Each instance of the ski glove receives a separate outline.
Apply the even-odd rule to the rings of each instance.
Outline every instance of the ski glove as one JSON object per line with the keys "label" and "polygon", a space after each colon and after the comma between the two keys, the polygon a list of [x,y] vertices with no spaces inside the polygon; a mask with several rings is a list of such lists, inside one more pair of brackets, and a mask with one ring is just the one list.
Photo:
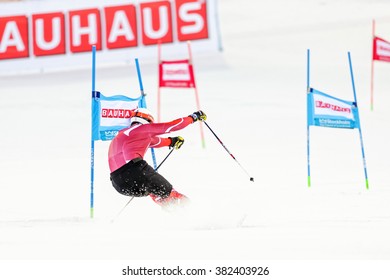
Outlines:
{"label": "ski glove", "polygon": [[203,111],[199,110],[200,111],[194,112],[194,113],[190,115],[193,119],[194,122],[199,121],[197,120],[204,121],[208,118],[207,117],[206,115]]}
{"label": "ski glove", "polygon": [[182,147],[180,146],[182,146],[184,142],[184,138],[180,136],[176,137],[169,137],[171,140],[171,144],[168,146],[171,148],[173,148],[177,150],[178,149]]}

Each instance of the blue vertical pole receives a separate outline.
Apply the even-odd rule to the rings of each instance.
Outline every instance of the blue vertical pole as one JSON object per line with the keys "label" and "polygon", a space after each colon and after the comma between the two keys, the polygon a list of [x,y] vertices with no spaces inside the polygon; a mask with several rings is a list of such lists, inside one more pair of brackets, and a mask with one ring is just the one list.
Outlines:
{"label": "blue vertical pole", "polygon": [[[139,64],[138,59],[137,57],[135,60],[136,65],[137,73],[140,89],[140,90],[142,97],[142,106],[146,108],[147,108],[145,97],[147,95],[144,93],[144,89],[142,81],[141,73]],[[154,169],[157,169],[157,165],[155,153],[154,148],[151,148],[152,159],[153,161]]]}
{"label": "blue vertical pole", "polygon": [[[312,186],[311,185],[310,168],[310,129],[308,115],[308,111],[307,113],[307,158],[308,178],[308,187]],[[307,53],[307,94],[307,98],[308,100],[308,95],[310,91],[310,51],[308,48]],[[307,99],[307,111],[309,105]]]}
{"label": "blue vertical pole", "polygon": [[[364,171],[365,175],[366,189],[369,189],[369,185],[367,171],[365,155],[363,143],[363,140],[361,128],[360,123],[358,127],[361,145],[361,149],[363,161]],[[353,92],[354,96],[355,105],[357,109],[358,114],[359,116],[359,111],[358,109],[356,92],[354,80],[354,77],[352,67],[351,57],[350,52],[348,52],[348,56],[349,62],[350,71],[352,83]]]}
{"label": "blue vertical pole", "polygon": [[93,104],[95,92],[95,88],[96,72],[95,68],[96,66],[96,46],[93,46],[92,49],[92,89],[91,110],[91,150],[90,171],[90,218],[94,218],[94,145],[93,134]]}

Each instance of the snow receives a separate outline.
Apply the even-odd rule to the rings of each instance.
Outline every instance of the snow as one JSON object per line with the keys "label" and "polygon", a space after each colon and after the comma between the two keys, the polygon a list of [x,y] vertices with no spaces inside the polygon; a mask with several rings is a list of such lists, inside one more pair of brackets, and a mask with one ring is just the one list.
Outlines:
{"label": "snow", "polygon": [[[134,199],[120,216],[115,217],[129,199],[116,193],[110,184],[107,160],[108,142],[95,142],[95,219],[89,219],[90,169],[90,101],[91,79],[90,69],[64,72],[5,77],[1,77],[0,112],[2,135],[0,142],[0,260],[203,260],[207,261],[224,260],[388,260],[390,256],[390,175],[388,168],[390,134],[387,123],[390,116],[388,108],[390,86],[388,79],[390,64],[375,62],[374,110],[370,111],[371,23],[376,18],[377,35],[390,40],[390,3],[380,0],[264,1],[248,0],[243,4],[230,0],[218,1],[223,52],[216,56],[195,55],[195,71],[202,108],[208,115],[208,123],[239,163],[235,162],[204,125],[206,148],[202,148],[198,124],[191,126],[177,134],[186,138],[183,147],[172,154],[159,170],[176,188],[193,199],[191,206],[182,212],[171,214],[162,211],[148,198]],[[306,80],[306,50],[311,49],[311,87],[343,99],[354,100],[346,52],[351,51],[370,189],[366,190],[362,156],[358,131],[312,127],[310,131],[311,151],[311,187],[307,187]],[[138,93],[138,82],[134,65],[107,68],[98,66],[97,89],[105,94]],[[191,92],[164,90],[162,94],[162,116],[166,120],[189,114],[196,110],[195,98]],[[148,107],[154,111],[157,107],[157,65],[143,65],[140,61]],[[168,149],[156,150],[159,161],[167,155]],[[246,171],[256,180],[251,183]]]}

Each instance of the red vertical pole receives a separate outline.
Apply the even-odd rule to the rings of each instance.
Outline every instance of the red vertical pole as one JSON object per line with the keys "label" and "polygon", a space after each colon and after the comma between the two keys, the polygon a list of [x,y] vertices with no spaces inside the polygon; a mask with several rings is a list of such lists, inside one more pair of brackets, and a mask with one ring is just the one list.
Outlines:
{"label": "red vertical pole", "polygon": [[161,120],[161,109],[160,104],[161,106],[160,95],[160,80],[162,73],[160,72],[161,56],[161,44],[159,40],[158,45],[158,83],[157,102],[157,121],[160,122]]}
{"label": "red vertical pole", "polygon": [[373,100],[374,82],[374,52],[377,51],[373,48],[375,48],[375,42],[374,44],[375,36],[375,20],[373,20],[372,23],[372,51],[371,68],[371,90],[370,101],[371,111],[373,111]]}
{"label": "red vertical pole", "polygon": [[[198,92],[195,79],[195,75],[194,74],[195,88],[194,86],[195,92],[195,93],[197,109],[200,110],[200,105]],[[202,122],[199,122],[200,127],[200,131],[202,143],[202,147],[205,148],[205,142],[203,130]],[[189,56],[189,63],[193,66],[192,52],[191,51],[190,41],[187,41]],[[194,67],[193,68],[194,70]]]}

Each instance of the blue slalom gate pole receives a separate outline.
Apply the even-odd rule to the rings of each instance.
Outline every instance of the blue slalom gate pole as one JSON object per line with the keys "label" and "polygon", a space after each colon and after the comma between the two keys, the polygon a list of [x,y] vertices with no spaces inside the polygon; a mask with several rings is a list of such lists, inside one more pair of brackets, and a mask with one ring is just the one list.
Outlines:
{"label": "blue slalom gate pole", "polygon": [[94,142],[92,132],[93,134],[93,99],[95,96],[95,92],[96,70],[95,71],[96,64],[96,46],[93,46],[92,49],[92,89],[91,110],[91,150],[90,171],[90,218],[94,218]]}
{"label": "blue slalom gate pole", "polygon": [[[309,120],[307,116],[307,160],[308,178],[308,187],[312,186],[311,185],[310,168],[310,131]],[[309,94],[310,88],[310,51],[308,48],[307,53],[307,94]],[[308,101],[307,99],[307,109],[308,107]]]}
{"label": "blue slalom gate pole", "polygon": [[[366,189],[369,189],[369,185],[367,172],[366,161],[363,143],[363,139],[362,134],[361,127],[359,124],[359,132],[361,147],[363,161],[364,171],[365,175]],[[348,52],[348,56],[349,62],[350,71],[352,83],[353,92],[354,96],[355,105],[358,111],[357,99],[356,94],[355,84],[354,81],[354,77],[352,67],[351,57],[350,52]]]}
{"label": "blue slalom gate pole", "polygon": [[[138,59],[137,57],[135,60],[136,65],[137,73],[140,89],[141,94],[143,98],[142,99],[142,106],[146,108],[147,108],[145,97],[147,95],[144,93],[144,89],[142,81],[141,73],[139,64]],[[152,159],[153,161],[154,169],[157,169],[157,165],[155,153],[154,148],[151,148]]]}

